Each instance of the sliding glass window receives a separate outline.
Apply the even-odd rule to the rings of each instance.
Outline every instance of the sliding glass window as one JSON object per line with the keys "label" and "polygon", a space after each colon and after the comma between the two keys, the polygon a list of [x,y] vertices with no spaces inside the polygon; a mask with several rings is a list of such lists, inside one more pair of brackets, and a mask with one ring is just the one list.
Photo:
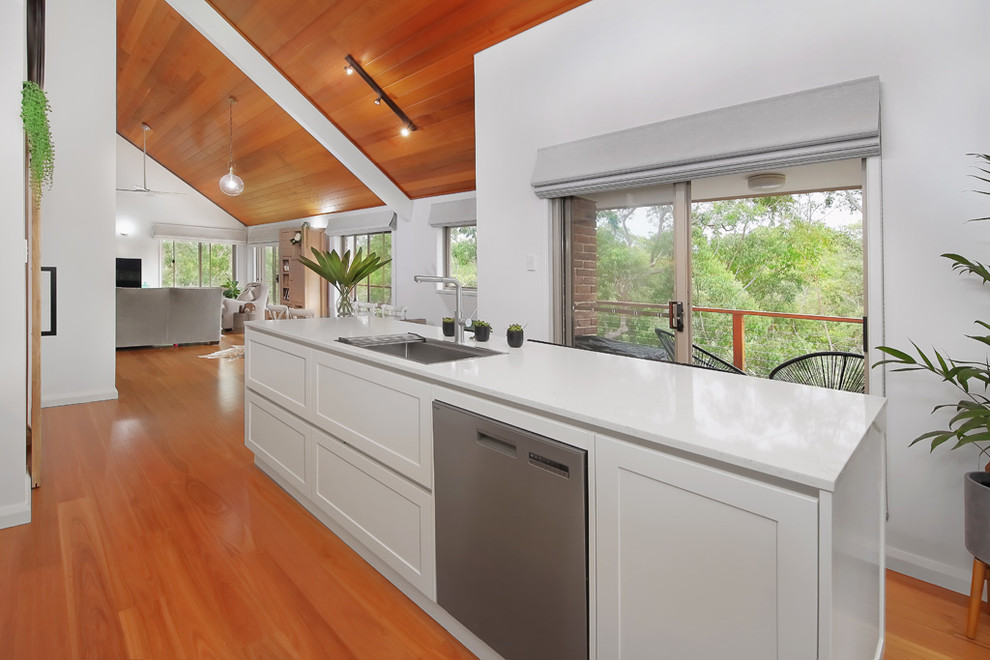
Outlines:
{"label": "sliding glass window", "polygon": [[222,286],[229,280],[233,279],[234,267],[233,245],[224,243],[209,243],[173,240],[163,240],[161,244],[161,287],[215,287]]}

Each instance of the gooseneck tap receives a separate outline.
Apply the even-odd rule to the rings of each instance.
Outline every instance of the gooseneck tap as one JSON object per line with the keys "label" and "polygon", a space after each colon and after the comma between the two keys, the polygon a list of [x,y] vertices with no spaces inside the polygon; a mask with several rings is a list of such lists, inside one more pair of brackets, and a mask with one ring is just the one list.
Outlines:
{"label": "gooseneck tap", "polygon": [[414,281],[418,283],[427,282],[449,284],[453,284],[455,288],[455,342],[462,343],[464,338],[464,329],[465,321],[461,317],[461,284],[456,278],[448,277],[425,275],[414,275]]}

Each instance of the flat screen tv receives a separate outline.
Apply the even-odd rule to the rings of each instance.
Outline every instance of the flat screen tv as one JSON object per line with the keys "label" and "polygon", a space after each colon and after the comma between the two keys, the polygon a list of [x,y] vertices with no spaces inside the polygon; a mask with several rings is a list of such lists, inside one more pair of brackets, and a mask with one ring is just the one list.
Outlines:
{"label": "flat screen tv", "polygon": [[116,258],[116,287],[131,287],[140,288],[142,284],[141,258]]}

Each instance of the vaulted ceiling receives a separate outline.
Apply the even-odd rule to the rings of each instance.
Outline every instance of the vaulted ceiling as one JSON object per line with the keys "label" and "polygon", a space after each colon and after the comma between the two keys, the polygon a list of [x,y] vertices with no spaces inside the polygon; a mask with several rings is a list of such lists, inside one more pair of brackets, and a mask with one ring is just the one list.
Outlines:
{"label": "vaulted ceiling", "polygon": [[[411,199],[475,189],[474,83],[473,54],[589,0],[211,0],[210,4],[355,145]],[[140,149],[143,123],[149,125],[148,154],[247,226],[381,205],[380,199],[298,123],[163,0],[117,0],[117,132]],[[375,94],[358,75],[345,75],[345,55],[351,54],[419,128],[406,138],[399,134],[400,122],[385,104],[374,105]],[[245,192],[236,198],[224,195],[217,186],[228,160],[228,98],[232,95],[237,101],[233,108],[234,158],[237,174],[245,180]]]}

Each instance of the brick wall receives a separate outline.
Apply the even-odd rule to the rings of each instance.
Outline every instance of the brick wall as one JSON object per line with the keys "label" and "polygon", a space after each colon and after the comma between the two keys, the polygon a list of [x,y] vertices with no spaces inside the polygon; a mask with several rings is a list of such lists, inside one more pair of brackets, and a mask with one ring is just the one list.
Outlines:
{"label": "brick wall", "polygon": [[[580,198],[571,198],[571,274],[573,282],[573,302],[578,305],[582,303],[593,303],[597,301],[597,265],[596,204],[592,201]],[[597,335],[598,328],[596,311],[578,309],[573,312],[573,336]]]}

